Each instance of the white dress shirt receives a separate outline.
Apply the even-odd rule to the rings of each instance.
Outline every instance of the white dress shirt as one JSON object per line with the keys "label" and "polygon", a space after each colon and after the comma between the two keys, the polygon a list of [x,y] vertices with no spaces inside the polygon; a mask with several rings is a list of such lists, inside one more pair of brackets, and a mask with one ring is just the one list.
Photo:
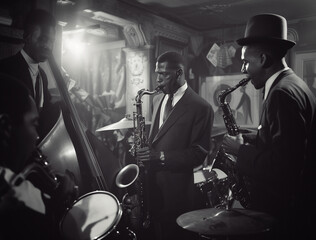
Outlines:
{"label": "white dress shirt", "polygon": [[34,97],[37,98],[35,89],[36,83],[36,81],[38,76],[38,74],[40,78],[39,85],[39,89],[40,99],[38,108],[39,107],[43,107],[44,100],[43,95],[43,83],[39,74],[39,68],[39,64],[34,61],[22,48],[21,53],[28,65],[29,72],[32,79],[33,89]]}
{"label": "white dress shirt", "polygon": [[[173,94],[172,107],[174,107],[183,96],[185,92],[188,87],[187,82],[184,82],[186,83],[182,86]],[[160,111],[159,128],[161,127],[163,123],[163,119],[165,108],[169,95],[166,98],[167,94],[166,94],[163,100]]]}

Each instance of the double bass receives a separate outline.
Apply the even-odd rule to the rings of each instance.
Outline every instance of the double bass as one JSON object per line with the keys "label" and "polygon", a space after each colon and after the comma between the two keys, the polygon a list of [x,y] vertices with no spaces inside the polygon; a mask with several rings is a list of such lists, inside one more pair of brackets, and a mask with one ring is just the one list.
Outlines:
{"label": "double bass", "polygon": [[[38,147],[41,151],[49,160],[51,167],[61,172],[67,170],[71,171],[75,177],[76,183],[79,187],[79,193],[81,196],[72,203],[66,210],[59,223],[60,229],[60,235],[65,239],[102,239],[108,236],[113,238],[113,233],[120,221],[122,214],[122,209],[120,204],[115,195],[109,192],[109,187],[103,173],[93,148],[88,138],[87,131],[81,122],[77,111],[70,97],[59,67],[55,61],[54,57],[51,55],[48,61],[61,97],[61,113],[55,125],[41,142]],[[128,237],[132,239],[136,239],[135,234],[126,228]]]}

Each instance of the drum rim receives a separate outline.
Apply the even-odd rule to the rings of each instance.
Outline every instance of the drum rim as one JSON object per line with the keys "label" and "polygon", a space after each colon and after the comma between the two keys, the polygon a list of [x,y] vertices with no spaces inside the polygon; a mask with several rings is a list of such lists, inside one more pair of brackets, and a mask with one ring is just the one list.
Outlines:
{"label": "drum rim", "polygon": [[119,201],[116,196],[112,193],[107,191],[101,190],[96,190],[84,194],[74,201],[71,205],[71,207],[68,207],[63,215],[63,216],[59,222],[59,231],[61,235],[63,238],[65,237],[62,230],[63,228],[62,224],[64,221],[67,214],[77,202],[78,202],[82,199],[90,195],[96,194],[97,193],[101,193],[112,196],[115,201],[117,204],[118,208],[117,215],[113,223],[110,227],[108,231],[107,231],[101,235],[93,238],[93,240],[99,240],[105,237],[111,233],[112,231],[116,229],[117,225],[120,221],[123,213],[122,207]]}

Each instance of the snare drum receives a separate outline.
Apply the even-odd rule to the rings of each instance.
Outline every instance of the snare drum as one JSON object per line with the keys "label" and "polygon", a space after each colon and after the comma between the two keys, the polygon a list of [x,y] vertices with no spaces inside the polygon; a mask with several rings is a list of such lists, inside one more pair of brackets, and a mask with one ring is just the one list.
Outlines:
{"label": "snare drum", "polygon": [[112,193],[105,191],[93,191],[82,196],[67,210],[60,223],[60,231],[63,238],[69,240],[82,240],[93,239],[98,240],[102,239],[111,233],[115,229],[121,218],[122,214],[122,208],[119,202],[116,197]]}
{"label": "snare drum", "polygon": [[210,208],[224,206],[226,203],[227,195],[229,192],[229,187],[227,175],[222,171],[219,169],[215,168],[211,170],[207,168],[204,168],[196,173],[195,174],[196,178],[194,179],[198,180],[196,184],[202,193],[207,207],[212,207]]}

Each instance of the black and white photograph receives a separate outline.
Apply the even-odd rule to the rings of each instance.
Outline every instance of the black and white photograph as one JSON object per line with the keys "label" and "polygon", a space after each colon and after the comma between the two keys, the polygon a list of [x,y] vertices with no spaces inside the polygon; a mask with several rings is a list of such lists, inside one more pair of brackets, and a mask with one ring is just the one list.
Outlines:
{"label": "black and white photograph", "polygon": [[1,0],[0,5],[0,240],[245,240],[315,240],[316,218],[315,190],[316,185],[316,0]]}

